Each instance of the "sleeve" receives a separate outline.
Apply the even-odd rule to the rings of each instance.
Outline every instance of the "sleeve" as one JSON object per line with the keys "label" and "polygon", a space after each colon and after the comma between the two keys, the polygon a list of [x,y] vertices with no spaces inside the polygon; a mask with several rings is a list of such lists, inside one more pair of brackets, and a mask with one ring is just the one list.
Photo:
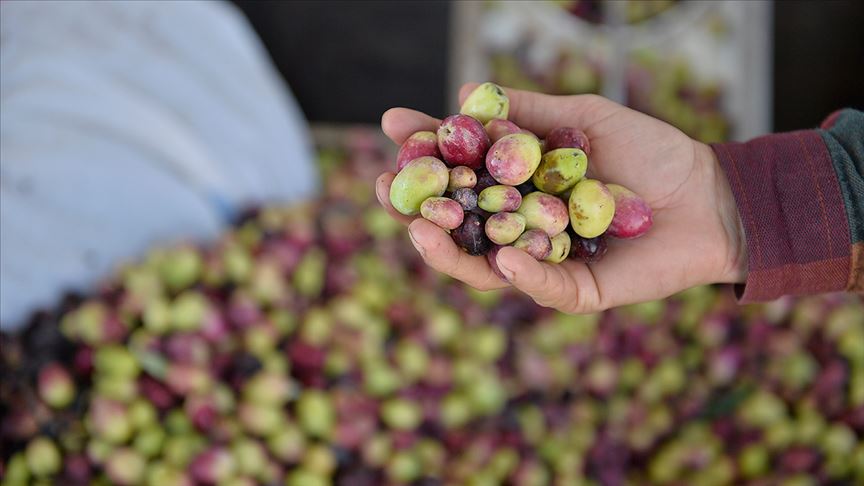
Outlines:
{"label": "sleeve", "polygon": [[748,278],[737,290],[741,304],[771,300],[784,295],[803,295],[845,290],[857,292],[864,290],[864,172],[864,113],[854,110],[843,110],[828,117],[821,130],[807,130],[763,136],[745,143],[728,143],[711,145],[730,183],[744,230],[748,255]]}
{"label": "sleeve", "polygon": [[859,293],[864,292],[864,112],[855,110],[842,110],[829,117],[823,125],[821,135],[829,151],[838,180],[845,206],[850,235],[851,251],[850,272],[846,290]]}

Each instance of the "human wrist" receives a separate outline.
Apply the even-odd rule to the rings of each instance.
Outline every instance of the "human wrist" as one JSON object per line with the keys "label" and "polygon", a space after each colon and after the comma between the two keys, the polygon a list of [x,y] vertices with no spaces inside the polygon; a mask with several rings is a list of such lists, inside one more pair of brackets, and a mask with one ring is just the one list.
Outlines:
{"label": "human wrist", "polygon": [[714,203],[720,228],[723,234],[720,252],[722,264],[714,278],[714,282],[725,283],[743,283],[747,277],[747,248],[744,227],[737,208],[736,202],[727,177],[720,164],[718,157],[710,146],[700,142],[695,142],[698,162],[703,167],[709,172],[712,192],[714,196]]}

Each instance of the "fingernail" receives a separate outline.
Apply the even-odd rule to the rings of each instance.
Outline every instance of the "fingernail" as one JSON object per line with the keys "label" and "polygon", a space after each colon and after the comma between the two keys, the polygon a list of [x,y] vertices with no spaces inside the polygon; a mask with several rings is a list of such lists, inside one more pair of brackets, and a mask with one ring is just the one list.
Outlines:
{"label": "fingernail", "polygon": [[382,185],[379,180],[377,183],[376,181],[376,187],[375,189],[377,199],[378,197],[379,202],[383,202],[384,200],[381,191]]}
{"label": "fingernail", "polygon": [[497,258],[496,260],[498,267],[501,272],[505,277],[508,282],[512,282],[512,281],[515,276],[515,272],[502,263],[500,258]]}
{"label": "fingernail", "polygon": [[412,243],[415,248],[421,255],[424,259],[426,257],[426,253],[425,249],[415,238],[411,230],[409,229],[408,234],[409,232],[409,237]]}

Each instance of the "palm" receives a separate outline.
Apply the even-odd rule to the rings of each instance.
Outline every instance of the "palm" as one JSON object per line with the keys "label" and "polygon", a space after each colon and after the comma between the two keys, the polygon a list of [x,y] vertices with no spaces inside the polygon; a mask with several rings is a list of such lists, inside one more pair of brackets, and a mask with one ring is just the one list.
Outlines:
{"label": "palm", "polygon": [[692,141],[680,131],[669,125],[632,110],[613,105],[610,114],[596,122],[585,127],[585,132],[590,138],[593,150],[589,166],[589,176],[608,182],[621,184],[635,191],[648,201],[652,208],[659,209],[667,206],[677,189],[683,185],[691,174],[694,166],[694,151]]}
{"label": "palm", "polygon": [[[596,96],[557,98],[511,91],[511,120],[541,136],[557,126],[573,126],[584,130],[591,142],[588,177],[626,186],[644,198],[654,210],[654,225],[647,234],[636,240],[610,240],[608,253],[602,261],[591,265],[569,260],[557,265],[536,262],[518,251],[499,252],[499,267],[503,257],[521,270],[511,282],[543,305],[574,312],[594,311],[622,304],[660,298],[694,285],[727,279],[729,255],[729,236],[718,208],[724,205],[723,184],[718,183],[716,165],[707,147],[694,141],[670,125]],[[444,234],[437,234],[431,223],[412,222],[412,233],[422,233],[435,247],[423,255],[432,266],[480,288],[500,287],[485,262],[458,255]],[[419,127],[430,119],[421,120],[415,112],[413,122]],[[444,253],[450,259],[460,259],[459,265],[451,265],[445,260]],[[392,135],[393,129],[385,116],[385,131]]]}
{"label": "palm", "polygon": [[[590,268],[597,283],[600,294],[626,294],[629,300],[635,301],[662,297],[686,287],[706,282],[704,276],[712,274],[716,267],[722,266],[722,258],[713,254],[713,240],[723,238],[716,231],[716,213],[704,201],[705,194],[713,189],[704,167],[700,167],[695,144],[682,132],[667,124],[626,108],[603,102],[592,117],[598,122],[586,124],[585,131],[592,143],[589,175],[604,181],[624,185],[642,196],[654,210],[654,225],[649,233],[637,240],[611,240],[607,258]],[[585,271],[577,264],[570,264],[572,272]]]}

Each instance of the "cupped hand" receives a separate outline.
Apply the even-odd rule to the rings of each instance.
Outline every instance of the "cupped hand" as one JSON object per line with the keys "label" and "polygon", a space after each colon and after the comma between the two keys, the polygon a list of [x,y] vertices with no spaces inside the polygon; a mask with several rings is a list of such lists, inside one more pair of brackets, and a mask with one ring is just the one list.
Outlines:
{"label": "cupped hand", "polygon": [[[560,264],[538,262],[522,251],[511,247],[502,248],[497,257],[498,266],[507,277],[506,283],[493,273],[485,257],[470,256],[457,247],[446,232],[424,219],[407,217],[395,211],[389,203],[389,188],[395,174],[388,172],[377,178],[376,189],[377,198],[393,217],[408,225],[411,241],[428,265],[481,290],[514,286],[529,295],[539,304],[572,313],[594,312],[617,306],[661,298],[699,284],[742,282],[746,275],[743,232],[729,185],[710,147],[693,140],[671,125],[596,95],[554,96],[507,89],[511,104],[509,120],[543,138],[553,128],[568,126],[583,130],[590,140],[591,150],[587,177],[623,185],[643,197],[654,212],[654,224],[647,234],[634,240],[608,239],[608,252],[600,262],[588,264],[569,259]],[[382,129],[395,143],[400,144],[415,131],[436,131],[441,121],[422,113],[404,108],[393,108],[382,116]],[[468,84],[460,90],[460,104],[476,85]]]}

